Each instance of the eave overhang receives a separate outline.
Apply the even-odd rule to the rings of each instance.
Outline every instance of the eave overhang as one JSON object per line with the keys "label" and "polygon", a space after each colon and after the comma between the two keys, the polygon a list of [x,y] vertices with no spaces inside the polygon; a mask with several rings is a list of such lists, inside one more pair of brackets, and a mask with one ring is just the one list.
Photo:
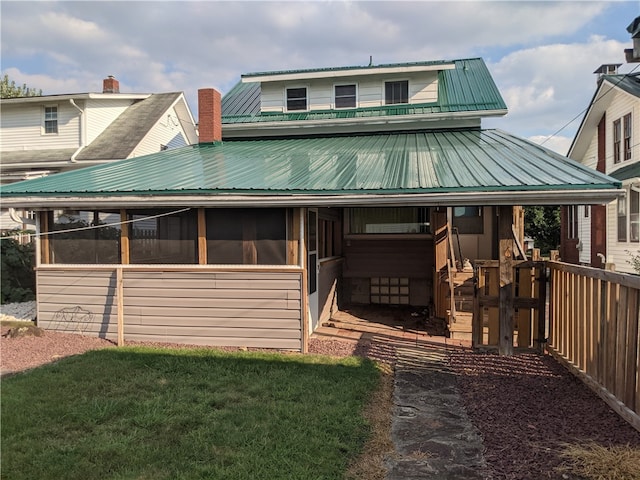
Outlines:
{"label": "eave overhang", "polygon": [[261,193],[252,194],[226,193],[196,193],[181,195],[135,195],[87,196],[43,195],[15,198],[3,196],[2,201],[4,207],[14,207],[40,209],[75,208],[110,208],[237,207],[310,207],[317,206],[340,207],[377,206],[458,206],[481,205],[568,205],[605,204],[625,195],[624,189],[596,188],[576,188],[568,190],[542,190],[537,189],[514,191],[449,191],[414,193],[396,193],[308,194],[272,195]]}

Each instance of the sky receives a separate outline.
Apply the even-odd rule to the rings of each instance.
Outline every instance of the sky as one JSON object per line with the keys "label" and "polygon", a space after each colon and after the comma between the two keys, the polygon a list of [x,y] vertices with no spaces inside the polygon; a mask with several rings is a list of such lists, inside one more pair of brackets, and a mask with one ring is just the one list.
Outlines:
{"label": "sky", "polygon": [[102,92],[102,80],[111,74],[120,81],[120,92],[147,93],[183,91],[197,119],[197,89],[211,86],[226,94],[244,73],[309,68],[368,65],[371,56],[375,64],[483,57],[510,111],[505,117],[482,120],[484,128],[500,128],[566,154],[596,87],[594,71],[602,64],[621,63],[620,72],[640,71],[640,64],[625,64],[624,49],[633,46],[626,28],[640,13],[640,0],[607,2],[587,1],[464,1],[290,1],[282,2],[260,1],[12,1],[0,1],[0,70],[15,81],[51,94]]}

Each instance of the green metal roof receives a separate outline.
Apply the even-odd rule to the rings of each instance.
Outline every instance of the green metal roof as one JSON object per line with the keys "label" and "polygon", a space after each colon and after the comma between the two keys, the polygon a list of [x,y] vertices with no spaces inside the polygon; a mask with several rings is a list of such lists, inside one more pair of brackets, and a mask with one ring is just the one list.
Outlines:
{"label": "green metal roof", "polygon": [[[260,84],[248,84],[238,83],[222,98],[222,124],[251,123],[308,120],[320,120],[346,118],[358,118],[405,115],[459,112],[474,112],[506,110],[506,106],[482,58],[472,58],[443,62],[425,62],[425,64],[455,64],[455,69],[439,70],[438,93],[438,102],[423,104],[407,104],[339,110],[329,110],[287,113],[260,113]],[[391,66],[415,65],[417,64],[395,64]],[[324,71],[332,69],[317,69],[309,71]],[[344,67],[338,70],[353,68],[357,67]]]}
{"label": "green metal roof", "polygon": [[592,189],[618,189],[619,182],[533,143],[498,130],[453,130],[415,133],[403,133],[336,137],[239,141],[196,145],[3,186],[0,190],[2,200],[30,197],[85,197],[134,195],[151,196],[183,195],[254,195],[283,196],[296,194],[305,196],[324,195],[368,195],[471,192],[512,192],[539,191],[541,196],[555,190]]}
{"label": "green metal roof", "polygon": [[610,176],[618,180],[627,180],[633,178],[640,178],[640,161],[635,163],[631,164],[618,169],[613,172],[609,173]]}
{"label": "green metal roof", "polygon": [[364,66],[360,65],[337,67],[329,67],[305,69],[290,70],[272,71],[258,72],[243,74],[241,78],[248,78],[262,76],[266,76],[285,75],[307,73],[323,73],[345,71],[367,69],[374,71],[377,69],[428,66],[447,65],[452,63],[452,61],[439,60],[435,61],[409,62],[402,63],[380,64]]}

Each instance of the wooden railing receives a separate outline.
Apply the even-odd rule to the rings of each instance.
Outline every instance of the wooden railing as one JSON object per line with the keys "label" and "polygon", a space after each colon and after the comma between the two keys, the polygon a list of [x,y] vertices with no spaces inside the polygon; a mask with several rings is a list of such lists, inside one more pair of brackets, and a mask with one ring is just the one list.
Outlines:
{"label": "wooden railing", "polygon": [[[545,338],[545,302],[546,292],[545,263],[541,261],[516,261],[512,264],[514,269],[513,298],[513,304],[517,312],[514,316],[512,331],[509,336],[515,339],[515,346],[526,349],[533,348],[541,351]],[[499,345],[499,337],[507,332],[501,332],[499,317],[500,298],[499,293],[500,289],[499,264],[498,260],[477,260],[475,264],[476,288],[474,303],[473,330],[473,342],[474,348],[490,349],[497,349]]]}
{"label": "wooden railing", "polygon": [[640,277],[593,268],[557,262],[547,262],[550,272],[550,336],[548,350],[586,383],[617,412],[640,431]]}

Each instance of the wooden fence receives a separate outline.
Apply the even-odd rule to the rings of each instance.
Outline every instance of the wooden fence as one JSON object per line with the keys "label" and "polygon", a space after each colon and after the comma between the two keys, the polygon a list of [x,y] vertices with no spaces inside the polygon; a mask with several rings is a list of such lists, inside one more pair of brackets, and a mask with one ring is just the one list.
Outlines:
{"label": "wooden fence", "polygon": [[550,295],[549,302],[550,326],[549,351],[587,384],[616,411],[637,429],[640,430],[640,277],[557,262],[547,262],[550,272]]}

